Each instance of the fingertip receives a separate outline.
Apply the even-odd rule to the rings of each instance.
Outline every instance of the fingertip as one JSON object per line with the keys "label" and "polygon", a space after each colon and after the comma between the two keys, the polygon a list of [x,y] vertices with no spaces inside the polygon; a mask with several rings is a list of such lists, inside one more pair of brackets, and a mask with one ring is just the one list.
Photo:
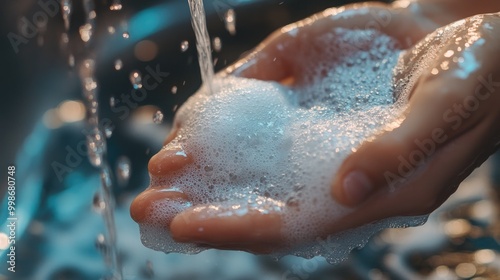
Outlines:
{"label": "fingertip", "polygon": [[166,146],[150,159],[148,166],[149,173],[154,176],[155,175],[161,175],[159,176],[167,175],[173,172],[181,169],[185,166],[193,162],[192,156],[185,151],[181,145],[170,144]]}
{"label": "fingertip", "polygon": [[174,190],[167,189],[163,189],[149,188],[140,194],[135,198],[131,204],[130,209],[130,213],[131,217],[135,222],[140,223],[144,223],[147,219],[147,215],[151,205],[156,202],[162,200],[169,200],[173,202],[171,203],[185,202],[189,201],[187,195],[181,192]]}

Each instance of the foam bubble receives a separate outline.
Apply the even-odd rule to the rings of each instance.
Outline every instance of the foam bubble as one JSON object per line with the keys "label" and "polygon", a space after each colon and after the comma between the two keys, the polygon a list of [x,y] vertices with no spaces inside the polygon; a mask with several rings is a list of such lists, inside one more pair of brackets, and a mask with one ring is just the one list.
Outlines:
{"label": "foam bubble", "polygon": [[[383,228],[422,223],[422,218],[391,219],[330,236],[325,242],[314,242],[326,224],[332,224],[353,210],[337,204],[330,195],[330,184],[342,161],[361,143],[386,124],[393,122],[405,107],[409,86],[394,90],[394,70],[402,50],[394,40],[374,30],[348,30],[337,28],[311,42],[310,47],[297,54],[297,68],[300,72],[296,87],[291,89],[278,83],[233,77],[215,78],[213,95],[204,86],[179,109],[175,121],[180,127],[177,137],[169,145],[179,145],[196,160],[180,172],[166,176],[152,176],[151,187],[166,186],[179,189],[190,198],[192,204],[211,203],[217,206],[235,202],[244,205],[255,202],[255,198],[265,197],[282,202],[283,227],[282,234],[290,247],[276,254],[293,254],[306,257],[322,255],[333,261],[342,259],[355,247],[364,245],[370,235]],[[167,252],[196,253],[203,249],[190,244],[178,244],[172,241],[165,229],[165,222],[188,206],[156,202],[149,214],[148,221],[141,225],[142,242],[148,247]]]}

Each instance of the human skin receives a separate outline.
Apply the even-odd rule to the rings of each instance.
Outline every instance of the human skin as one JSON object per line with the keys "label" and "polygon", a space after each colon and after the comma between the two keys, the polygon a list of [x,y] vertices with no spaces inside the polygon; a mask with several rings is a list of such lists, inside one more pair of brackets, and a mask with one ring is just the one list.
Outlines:
{"label": "human skin", "polygon": [[[453,32],[463,40],[457,43],[454,39],[444,43],[435,64],[422,72],[412,92],[408,107],[401,117],[403,121],[382,131],[364,143],[346,159],[337,173],[331,188],[332,197],[339,203],[355,208],[353,212],[334,224],[324,226],[324,235],[355,227],[388,217],[428,214],[445,201],[456,189],[461,181],[486,159],[500,144],[500,131],[497,127],[500,122],[500,51],[500,15],[488,14],[457,23],[458,27]],[[264,80],[279,81],[289,85],[301,84],[301,69],[294,64],[294,53],[301,48],[307,48],[309,38],[320,35],[334,27],[341,27],[353,29],[376,28],[399,41],[404,46],[412,49],[404,59],[406,71],[411,71],[416,57],[425,56],[429,50],[417,42],[439,27],[472,15],[500,11],[500,1],[486,0],[479,3],[466,0],[429,0],[410,3],[401,1],[389,5],[372,3],[353,5],[335,9],[330,9],[277,31],[256,48],[251,54],[227,69],[224,74]],[[260,215],[258,211],[251,211],[245,216],[236,218],[214,217],[210,219],[200,218],[211,205],[198,205],[179,214],[172,220],[169,227],[174,239],[181,242],[193,242],[220,248],[263,252],[280,243],[280,215]],[[150,160],[149,169],[151,174],[168,174],[172,168],[178,170],[192,161],[176,158],[172,152],[161,151]],[[139,223],[142,219],[152,191],[148,189],[134,201],[131,210],[132,217]],[[418,150],[426,156],[411,168],[410,175],[401,173],[402,159],[408,161]],[[472,56],[480,67],[471,70],[464,77],[460,59]],[[182,195],[161,193],[164,198],[190,200]],[[434,150],[428,153],[418,143],[432,143]],[[176,132],[175,128],[167,141],[171,140]],[[397,180],[392,180],[388,174],[396,175]],[[440,69],[444,62],[447,70]],[[455,53],[449,57],[450,49]],[[204,228],[203,232],[197,231],[200,227]],[[289,34],[296,31],[295,37]]]}

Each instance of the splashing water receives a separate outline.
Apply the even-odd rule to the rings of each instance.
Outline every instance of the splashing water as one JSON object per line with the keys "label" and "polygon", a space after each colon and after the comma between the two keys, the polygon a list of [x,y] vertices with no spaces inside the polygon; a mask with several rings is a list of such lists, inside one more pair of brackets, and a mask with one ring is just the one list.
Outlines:
{"label": "splashing water", "polygon": [[191,13],[191,22],[195,33],[196,39],[196,44],[198,55],[200,68],[203,84],[207,86],[210,92],[213,92],[213,87],[212,82],[214,74],[211,51],[210,40],[207,28],[204,8],[202,0],[188,0],[189,5]]}
{"label": "splashing water", "polygon": [[[85,54],[86,58],[81,61],[79,69],[79,76],[82,86],[82,92],[88,113],[87,118],[87,123],[88,129],[86,133],[87,147],[89,160],[91,164],[99,169],[101,185],[98,198],[94,197],[93,202],[94,210],[97,202],[105,223],[107,238],[102,235],[97,236],[99,241],[105,246],[106,250],[101,251],[108,267],[112,274],[112,279],[122,280],[122,274],[121,266],[119,262],[116,244],[117,240],[114,213],[114,199],[112,193],[112,173],[106,158],[107,149],[107,145],[105,136],[112,136],[108,130],[104,134],[99,128],[99,120],[98,85],[95,73],[95,60],[91,58],[93,55],[88,43],[92,41],[96,20],[96,14],[93,0],[84,0],[83,3],[85,15],[85,24],[79,28],[81,39],[86,43]],[[72,63],[70,59],[70,65],[74,63],[74,58],[71,54]]]}

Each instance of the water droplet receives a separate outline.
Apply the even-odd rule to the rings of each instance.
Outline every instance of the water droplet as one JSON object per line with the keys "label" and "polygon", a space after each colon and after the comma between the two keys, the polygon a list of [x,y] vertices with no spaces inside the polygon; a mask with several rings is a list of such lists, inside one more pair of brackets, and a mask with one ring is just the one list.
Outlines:
{"label": "water droplet", "polygon": [[75,58],[71,53],[68,58],[68,64],[70,67],[74,67],[75,65]]}
{"label": "water droplet", "polygon": [[125,186],[128,182],[130,177],[131,167],[131,162],[129,158],[125,156],[122,156],[118,158],[117,162],[116,171],[118,182],[121,186]]}
{"label": "water droplet", "polygon": [[93,29],[91,24],[87,23],[87,24],[82,25],[79,30],[80,36],[83,42],[87,43],[88,42],[89,42],[92,37],[93,33]]}
{"label": "water droplet", "polygon": [[60,41],[61,43],[61,47],[64,49],[66,49],[68,45],[69,41],[69,37],[67,33],[65,33],[67,32],[63,33],[62,32]]}
{"label": "water droplet", "polygon": [[103,233],[99,233],[96,238],[95,242],[95,246],[98,250],[103,256],[107,256],[108,254],[108,247],[106,243],[106,240]]}
{"label": "water droplet", "polygon": [[138,89],[142,88],[142,78],[141,74],[137,71],[133,71],[130,75],[130,79],[132,86],[133,84],[134,89]]}
{"label": "water droplet", "polygon": [[161,124],[163,121],[164,116],[162,112],[158,110],[159,111],[156,111],[153,117],[153,122],[156,124]]}
{"label": "water droplet", "polygon": [[113,11],[117,11],[122,9],[122,5],[120,0],[114,0],[112,3],[111,7],[110,5],[110,10]]}
{"label": "water droplet", "polygon": [[235,27],[236,21],[236,15],[234,10],[232,9],[230,9],[226,11],[224,18],[225,26],[228,31],[231,35],[235,35],[236,33],[236,25]]}
{"label": "water droplet", "polygon": [[116,99],[113,97],[111,97],[110,100],[110,106],[114,108],[116,105]]}
{"label": "water droplet", "polygon": [[96,192],[93,197],[93,202],[92,206],[94,211],[97,213],[102,213],[106,206],[106,204],[103,200],[99,192]]}
{"label": "water droplet", "polygon": [[119,71],[120,70],[122,69],[123,65],[123,64],[122,60],[118,59],[115,62],[114,66],[115,70]]}
{"label": "water droplet", "polygon": [[94,128],[87,136],[87,144],[89,160],[93,166],[97,167],[101,166],[105,152],[106,152],[106,143],[104,138],[101,132],[98,128]]}
{"label": "water droplet", "polygon": [[72,1],[70,0],[63,0],[61,6],[63,19],[64,21],[64,26],[66,31],[69,31],[70,26],[70,22],[72,10]]}
{"label": "water droplet", "polygon": [[108,26],[107,30],[109,34],[114,34],[116,30],[115,29],[113,26]]}
{"label": "water droplet", "polygon": [[220,51],[222,47],[222,43],[220,38],[219,37],[215,37],[212,42],[213,47],[214,51],[218,52]]}
{"label": "water droplet", "polygon": [[181,42],[180,48],[182,52],[184,52],[188,50],[189,46],[189,42],[186,40],[185,40]]}
{"label": "water droplet", "polygon": [[124,39],[128,39],[130,36],[129,32],[128,31],[124,31],[126,32],[123,32],[122,36]]}
{"label": "water droplet", "polygon": [[178,89],[177,86],[173,86],[171,90],[172,94],[176,94]]}
{"label": "water droplet", "polygon": [[104,131],[106,138],[109,138],[107,139],[111,138],[111,137],[113,133],[113,128],[110,126],[108,126],[104,128]]}

